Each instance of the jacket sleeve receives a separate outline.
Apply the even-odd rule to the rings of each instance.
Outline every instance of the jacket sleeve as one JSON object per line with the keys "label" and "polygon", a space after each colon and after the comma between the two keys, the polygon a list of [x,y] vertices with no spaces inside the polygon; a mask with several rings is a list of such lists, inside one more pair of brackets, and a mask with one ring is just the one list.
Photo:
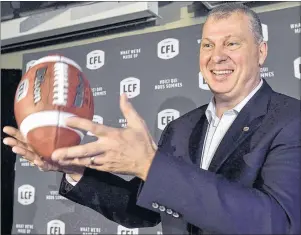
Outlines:
{"label": "jacket sleeve", "polygon": [[197,166],[190,164],[179,158],[172,156],[172,145],[168,141],[160,148],[155,157],[146,180],[138,198],[137,205],[158,212],[157,206],[153,207],[153,203],[169,208],[178,213],[181,218],[201,229],[220,234],[300,234],[300,182],[301,141],[300,134],[300,120],[295,119],[282,129],[275,138],[261,170],[262,186],[251,188],[245,187],[235,182],[231,182],[221,175],[201,169]]}
{"label": "jacket sleeve", "polygon": [[[83,176],[79,182],[73,187],[66,179],[64,174],[60,187],[59,193],[66,198],[74,202],[90,208],[96,211],[104,216],[108,219],[129,228],[146,227],[150,227],[155,226],[161,222],[160,213],[141,207],[137,203],[137,197],[144,183],[142,180],[136,177],[129,181],[124,180],[117,176],[110,173],[98,171],[87,167]],[[167,127],[162,133],[158,145],[159,146],[163,145],[167,139]]]}
{"label": "jacket sleeve", "polygon": [[127,181],[113,174],[102,172],[87,168],[84,173],[84,175],[74,187],[66,180],[64,175],[60,186],[59,193],[66,198],[74,202],[90,208],[101,214],[108,219],[129,228],[150,227],[157,225],[160,221],[160,214],[141,207],[136,205],[138,191],[141,186],[141,180],[137,178],[133,178],[131,181]]}

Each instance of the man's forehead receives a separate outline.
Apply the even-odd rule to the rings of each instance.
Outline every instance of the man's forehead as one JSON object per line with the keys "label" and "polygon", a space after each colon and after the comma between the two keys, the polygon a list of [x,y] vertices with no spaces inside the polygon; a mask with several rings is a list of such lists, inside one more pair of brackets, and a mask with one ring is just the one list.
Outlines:
{"label": "man's forehead", "polygon": [[217,35],[225,37],[228,37],[229,35],[234,36],[238,36],[242,34],[247,28],[248,30],[249,21],[248,17],[241,14],[243,16],[236,16],[232,15],[226,18],[213,18],[213,16],[210,16],[204,24],[202,32],[204,36],[206,35],[208,36],[213,35],[211,36]]}
{"label": "man's forehead", "polygon": [[207,18],[204,25],[204,28],[213,27],[219,24],[229,23],[230,22],[233,24],[248,24],[249,22],[249,18],[247,15],[240,12],[234,12],[232,13],[226,14],[222,14],[212,15]]}

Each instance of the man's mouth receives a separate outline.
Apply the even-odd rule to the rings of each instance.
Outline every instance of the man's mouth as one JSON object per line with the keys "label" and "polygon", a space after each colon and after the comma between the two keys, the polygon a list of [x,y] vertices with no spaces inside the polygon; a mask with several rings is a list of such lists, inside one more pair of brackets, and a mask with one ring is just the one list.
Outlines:
{"label": "man's mouth", "polygon": [[228,75],[234,72],[234,70],[211,70],[211,74],[212,73],[215,75]]}

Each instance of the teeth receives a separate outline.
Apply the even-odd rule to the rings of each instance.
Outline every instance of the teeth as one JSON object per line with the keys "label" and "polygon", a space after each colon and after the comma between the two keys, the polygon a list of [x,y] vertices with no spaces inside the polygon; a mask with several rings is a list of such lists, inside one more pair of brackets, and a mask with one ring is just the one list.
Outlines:
{"label": "teeth", "polygon": [[218,75],[220,75],[229,74],[233,72],[233,70],[229,70],[217,71],[213,70],[213,74],[214,73]]}

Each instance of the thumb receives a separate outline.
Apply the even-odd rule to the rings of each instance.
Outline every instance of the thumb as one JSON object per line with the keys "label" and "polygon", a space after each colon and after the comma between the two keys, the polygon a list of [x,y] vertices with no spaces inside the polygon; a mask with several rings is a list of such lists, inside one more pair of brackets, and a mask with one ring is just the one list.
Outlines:
{"label": "thumb", "polygon": [[120,108],[122,113],[127,121],[127,126],[132,127],[137,127],[141,125],[141,118],[132,105],[128,100],[127,94],[125,93],[123,93],[120,97]]}

